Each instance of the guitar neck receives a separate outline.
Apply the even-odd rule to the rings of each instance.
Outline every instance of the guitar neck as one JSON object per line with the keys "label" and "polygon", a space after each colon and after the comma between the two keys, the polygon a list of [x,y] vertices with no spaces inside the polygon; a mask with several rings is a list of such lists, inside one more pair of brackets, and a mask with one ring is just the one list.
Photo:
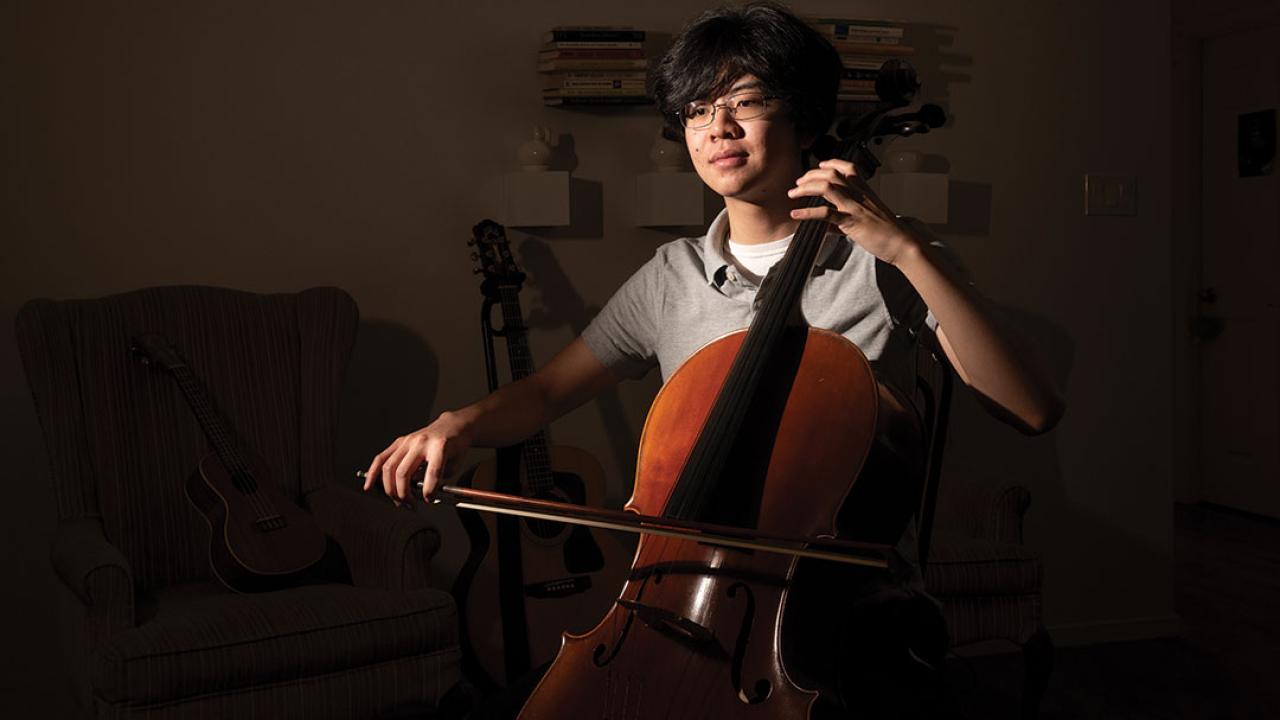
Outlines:
{"label": "guitar neck", "polygon": [[223,465],[232,471],[248,472],[247,466],[240,458],[237,442],[213,407],[206,387],[185,364],[169,369],[203,431]]}
{"label": "guitar neck", "polygon": [[[528,343],[526,329],[516,287],[504,284],[500,289],[507,352],[513,381],[524,379],[533,373],[535,369]],[[551,490],[554,486],[548,448],[549,444],[546,430],[542,429],[522,443],[521,458],[526,474],[528,489],[533,495]]]}

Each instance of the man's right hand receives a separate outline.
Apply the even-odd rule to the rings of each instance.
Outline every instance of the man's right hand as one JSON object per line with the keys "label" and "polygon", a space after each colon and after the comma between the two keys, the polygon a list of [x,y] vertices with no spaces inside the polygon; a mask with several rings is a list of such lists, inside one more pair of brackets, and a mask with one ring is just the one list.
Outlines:
{"label": "man's right hand", "polygon": [[465,453],[471,445],[469,425],[462,412],[444,412],[429,425],[409,434],[399,437],[374,457],[366,472],[363,490],[369,490],[379,483],[388,496],[399,501],[409,501],[413,496],[412,482],[421,474],[423,481],[422,497],[428,500],[442,479],[449,476],[454,459]]}

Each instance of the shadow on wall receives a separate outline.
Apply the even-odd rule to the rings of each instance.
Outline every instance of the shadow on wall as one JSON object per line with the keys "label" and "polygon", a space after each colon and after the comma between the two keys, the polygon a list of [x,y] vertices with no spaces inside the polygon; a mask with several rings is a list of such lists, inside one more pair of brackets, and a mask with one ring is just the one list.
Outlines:
{"label": "shadow on wall", "polygon": [[[938,517],[946,516],[948,490],[963,486],[988,486],[1023,485],[1031,491],[1033,507],[1054,507],[1062,502],[1062,467],[1053,433],[1037,438],[1028,438],[992,417],[974,391],[957,384],[949,420],[949,433],[944,469],[939,489]],[[1064,328],[1035,313],[991,302],[994,314],[1027,351],[1031,351],[1043,363],[1060,392],[1066,396],[1075,354],[1075,342]]]}
{"label": "shadow on wall", "polygon": [[[519,251],[520,264],[530,276],[530,286],[537,291],[527,313],[527,323],[530,328],[546,330],[568,326],[575,336],[579,336],[600,308],[587,306],[546,243],[536,238],[528,238],[521,243]],[[626,475],[609,484],[612,491],[623,491],[623,497],[630,493],[630,486],[621,486],[634,476],[634,466],[638,445],[638,435],[631,427],[616,388],[611,388],[598,396],[594,405],[599,413],[616,465]],[[610,500],[617,499],[611,491]]]}
{"label": "shadow on wall", "polygon": [[989,237],[992,202],[992,188],[990,184],[967,182],[951,180],[948,185],[948,220],[946,224],[935,226],[937,232],[945,235],[962,236]]}
{"label": "shadow on wall", "polygon": [[958,29],[953,26],[908,23],[904,25],[903,43],[913,47],[915,51],[909,59],[916,68],[921,87],[919,100],[940,105],[948,114],[947,126],[952,126],[955,122],[949,106],[951,84],[967,84],[972,80],[968,70],[973,64],[973,56],[960,54],[949,50],[953,45]]}
{"label": "shadow on wall", "polygon": [[366,468],[374,455],[400,435],[423,426],[431,419],[439,381],[439,362],[434,350],[419,336],[402,325],[380,321],[361,321],[351,358],[340,404],[336,456],[336,479],[341,484],[358,488],[361,484],[354,476],[355,470]]}
{"label": "shadow on wall", "polygon": [[[961,388],[956,394],[951,413],[947,456],[939,490],[938,523],[948,525],[948,496],[962,488],[1022,485],[1030,489],[1032,502],[1026,521],[1028,544],[1042,554],[1045,571],[1045,620],[1067,642],[1087,640],[1097,633],[1120,632],[1119,624],[1164,620],[1144,610],[1157,582],[1155,575],[1145,575],[1147,567],[1157,574],[1168,559],[1159,547],[1145,545],[1132,529],[1082,507],[1066,486],[1055,434],[1028,439],[990,417],[972,391]],[[1077,344],[1064,328],[1033,312],[997,305],[997,315],[1045,363],[1058,388],[1067,396]],[[1087,616],[1101,605],[1086,595],[1103,592],[1104,585],[1120,578],[1131,578],[1129,585],[1105,589],[1116,627],[1108,629],[1089,621],[1105,620]],[[1106,504],[1100,499],[1089,503],[1093,509]]]}

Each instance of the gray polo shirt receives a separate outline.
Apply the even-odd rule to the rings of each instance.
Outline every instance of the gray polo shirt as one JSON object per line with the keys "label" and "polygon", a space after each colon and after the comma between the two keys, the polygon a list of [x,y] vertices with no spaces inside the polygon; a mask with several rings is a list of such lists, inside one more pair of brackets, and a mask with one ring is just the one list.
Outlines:
{"label": "gray polo shirt", "polygon": [[[748,327],[754,315],[753,303],[759,287],[739,273],[724,252],[729,217],[723,210],[702,237],[680,239],[660,246],[653,257],[622,286],[582,333],[582,339],[604,365],[622,377],[637,378],[658,364],[664,381],[696,350],[722,335]],[[914,385],[915,334],[922,324],[933,322],[922,300],[902,274],[838,233],[827,234],[802,297],[802,311],[811,326],[836,331],[855,343],[869,359],[881,380],[909,393]]]}

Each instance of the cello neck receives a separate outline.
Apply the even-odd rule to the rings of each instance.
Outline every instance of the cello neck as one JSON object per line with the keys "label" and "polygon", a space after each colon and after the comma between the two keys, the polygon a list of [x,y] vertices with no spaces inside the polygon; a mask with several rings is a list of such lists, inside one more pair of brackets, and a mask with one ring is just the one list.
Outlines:
{"label": "cello neck", "polygon": [[[749,411],[765,377],[776,373],[775,360],[785,332],[791,327],[808,327],[800,313],[800,300],[829,225],[823,221],[807,220],[801,222],[782,260],[766,275],[759,293],[757,311],[694,447],[671,494],[666,510],[667,517],[688,519],[700,518],[711,508],[725,506],[724,498],[740,495],[729,487],[736,480],[727,477],[725,472]],[[732,516],[719,515],[720,521],[737,524],[753,524],[758,507],[744,507],[730,512]],[[841,157],[852,157],[855,145],[847,140],[838,151]],[[814,207],[822,202],[821,198],[806,198],[805,207]]]}

